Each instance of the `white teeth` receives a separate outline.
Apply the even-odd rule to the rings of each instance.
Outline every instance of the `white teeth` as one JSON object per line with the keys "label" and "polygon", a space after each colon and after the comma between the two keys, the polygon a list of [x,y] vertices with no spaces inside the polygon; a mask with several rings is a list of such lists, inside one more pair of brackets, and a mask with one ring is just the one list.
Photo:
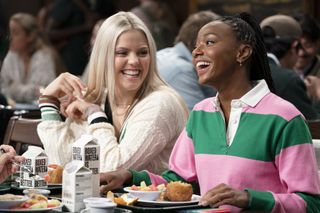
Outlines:
{"label": "white teeth", "polygon": [[123,73],[129,75],[138,75],[139,74],[139,70],[124,70]]}
{"label": "white teeth", "polygon": [[197,67],[198,68],[201,66],[208,66],[211,64],[209,62],[201,61],[199,63],[198,61],[196,65]]}

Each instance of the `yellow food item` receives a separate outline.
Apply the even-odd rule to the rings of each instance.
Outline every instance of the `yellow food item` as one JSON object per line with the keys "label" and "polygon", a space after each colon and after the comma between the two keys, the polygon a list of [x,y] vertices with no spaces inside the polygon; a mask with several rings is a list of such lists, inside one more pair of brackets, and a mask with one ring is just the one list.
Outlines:
{"label": "yellow food item", "polygon": [[114,193],[112,191],[108,191],[106,197],[112,201],[113,201],[115,197],[114,198]]}
{"label": "yellow food item", "polygon": [[121,197],[115,198],[114,197],[114,202],[120,205],[134,205],[138,200],[138,198],[132,198],[128,197],[128,194],[126,193],[124,194],[122,194]]}
{"label": "yellow food item", "polygon": [[166,189],[166,191],[164,195],[165,199],[171,201],[190,201],[193,193],[192,185],[187,183],[183,183],[179,181],[174,181],[176,182],[171,182],[167,184]]}
{"label": "yellow food item", "polygon": [[31,193],[28,195],[32,201],[32,198],[34,200],[41,201],[42,200],[47,201],[48,200],[46,196],[45,198],[45,196],[40,194]]}

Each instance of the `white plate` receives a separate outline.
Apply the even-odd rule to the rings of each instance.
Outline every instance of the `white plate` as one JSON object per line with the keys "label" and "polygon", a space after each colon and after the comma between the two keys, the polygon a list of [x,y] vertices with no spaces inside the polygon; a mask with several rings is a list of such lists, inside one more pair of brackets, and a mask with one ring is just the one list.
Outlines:
{"label": "white plate", "polygon": [[19,206],[27,200],[30,199],[26,196],[18,195],[6,194],[5,195],[1,195],[2,199],[4,199],[4,197],[11,196],[15,198],[15,200],[0,200],[0,208],[5,209],[13,208],[14,207]]}
{"label": "white plate", "polygon": [[126,187],[125,186],[124,191],[129,192],[129,195],[133,197],[136,197],[142,200],[149,200],[154,201],[158,198],[159,198],[161,191],[143,191],[135,190],[131,190],[131,187]]}
{"label": "white plate", "polygon": [[47,212],[52,210],[55,209],[61,208],[63,205],[62,203],[61,205],[56,207],[50,208],[33,209],[0,209],[0,212],[23,212],[27,213],[32,212]]}
{"label": "white plate", "polygon": [[158,201],[140,200],[139,198],[138,203],[144,204],[146,207],[147,205],[154,206],[169,206],[186,205],[197,204],[200,200],[201,196],[193,194],[191,200],[189,201]]}

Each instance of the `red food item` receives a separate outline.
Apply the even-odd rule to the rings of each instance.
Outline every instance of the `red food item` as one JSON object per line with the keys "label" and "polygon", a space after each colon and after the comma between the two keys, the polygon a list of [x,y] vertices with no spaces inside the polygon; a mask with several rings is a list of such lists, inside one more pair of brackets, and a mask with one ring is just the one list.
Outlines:
{"label": "red food item", "polygon": [[21,206],[21,208],[29,208],[32,204],[28,202],[24,202]]}
{"label": "red food item", "polygon": [[158,189],[156,185],[153,184],[149,186],[150,190],[153,191],[158,191]]}
{"label": "red food item", "polygon": [[131,188],[131,190],[136,190],[136,191],[140,190],[140,187],[136,186],[137,185],[132,185]]}
{"label": "red food item", "polygon": [[44,179],[46,182],[50,182],[50,177],[47,173],[44,177]]}

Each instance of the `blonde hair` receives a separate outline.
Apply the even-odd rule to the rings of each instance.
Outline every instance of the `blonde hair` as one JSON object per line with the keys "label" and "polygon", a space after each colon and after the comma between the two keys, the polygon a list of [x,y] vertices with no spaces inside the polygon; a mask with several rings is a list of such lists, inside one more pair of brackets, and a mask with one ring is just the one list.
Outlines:
{"label": "blonde hair", "polygon": [[26,13],[15,13],[17,14],[12,15],[10,19],[10,21],[12,21],[16,23],[22,27],[22,28],[26,33],[29,37],[32,34],[34,34],[34,38],[30,43],[28,47],[28,51],[31,56],[35,51],[36,51],[46,46],[44,43],[43,39],[40,35],[40,34],[35,17],[30,14]]}
{"label": "blonde hair", "polygon": [[[157,70],[156,61],[156,46],[151,34],[146,26],[137,16],[130,12],[118,12],[118,13],[110,17],[104,21],[99,30],[92,51],[89,63],[89,70],[88,91],[86,97],[89,100],[98,104],[103,104],[105,90],[107,91],[108,99],[112,109],[114,108],[115,102],[115,71],[114,67],[115,49],[116,43],[120,35],[124,32],[135,29],[136,30],[140,30],[146,37],[149,49],[150,59],[150,64],[148,73],[136,97],[136,102],[152,92],[161,88],[172,90],[165,83],[160,77]],[[179,99],[184,103],[181,97],[177,95],[174,95]]]}

